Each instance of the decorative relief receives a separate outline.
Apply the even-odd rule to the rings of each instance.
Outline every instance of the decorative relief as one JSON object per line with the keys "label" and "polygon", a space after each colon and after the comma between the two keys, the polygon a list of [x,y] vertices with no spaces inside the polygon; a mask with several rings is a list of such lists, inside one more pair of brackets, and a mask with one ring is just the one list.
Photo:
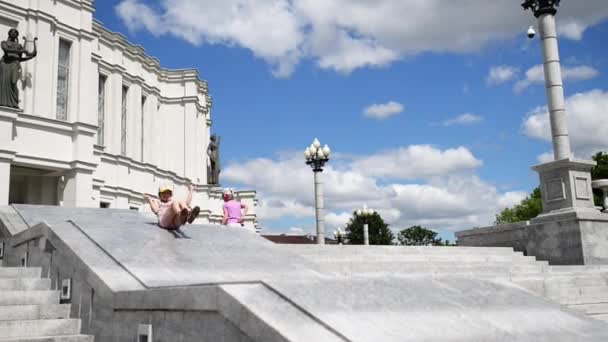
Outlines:
{"label": "decorative relief", "polygon": [[551,180],[546,181],[546,185],[547,201],[557,201],[566,199],[565,192],[565,186],[562,178],[549,179]]}
{"label": "decorative relief", "polygon": [[589,179],[585,177],[575,177],[575,188],[576,198],[578,199],[589,200],[591,197],[589,191]]}

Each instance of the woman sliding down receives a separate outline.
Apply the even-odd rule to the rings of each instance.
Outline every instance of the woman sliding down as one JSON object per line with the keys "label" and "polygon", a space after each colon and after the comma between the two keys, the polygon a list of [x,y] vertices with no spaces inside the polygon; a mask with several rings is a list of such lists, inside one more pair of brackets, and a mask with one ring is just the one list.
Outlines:
{"label": "woman sliding down", "polygon": [[170,230],[177,230],[181,226],[187,223],[191,224],[200,213],[200,208],[197,206],[191,209],[190,206],[192,199],[193,191],[193,187],[191,184],[188,189],[188,195],[185,201],[175,200],[173,198],[172,188],[166,186],[159,188],[158,195],[160,202],[155,199],[149,194],[144,194],[144,195],[150,206],[152,211],[158,216],[158,225],[162,228]]}

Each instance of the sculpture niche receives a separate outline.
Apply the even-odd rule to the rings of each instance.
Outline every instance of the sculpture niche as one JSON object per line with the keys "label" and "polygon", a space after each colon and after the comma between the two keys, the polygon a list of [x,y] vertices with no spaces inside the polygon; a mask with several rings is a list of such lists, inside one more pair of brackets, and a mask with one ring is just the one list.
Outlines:
{"label": "sculpture niche", "polygon": [[0,43],[1,47],[4,53],[0,61],[0,106],[15,108],[19,108],[19,93],[17,83],[21,76],[21,63],[30,60],[37,56],[36,38],[29,42],[24,36],[25,44],[21,45],[18,40],[19,32],[14,28],[9,30],[7,40]]}
{"label": "sculpture niche", "polygon": [[207,153],[210,160],[210,164],[208,172],[208,184],[213,185],[219,185],[220,163],[220,155],[219,151],[220,145],[220,137],[215,135],[211,135],[210,140],[208,147]]}

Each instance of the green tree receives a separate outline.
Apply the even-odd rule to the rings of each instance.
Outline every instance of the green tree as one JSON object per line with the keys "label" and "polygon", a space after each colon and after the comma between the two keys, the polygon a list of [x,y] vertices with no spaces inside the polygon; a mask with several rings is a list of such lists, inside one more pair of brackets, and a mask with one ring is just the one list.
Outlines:
{"label": "green tree", "polygon": [[[397,238],[400,245],[415,246],[422,246],[433,245],[437,246],[441,245],[445,245],[441,238],[437,238],[437,233],[433,231],[417,225],[402,230],[398,233]],[[449,244],[449,240],[445,242]]]}
{"label": "green tree", "polygon": [[[598,152],[591,158],[598,164],[592,168],[591,172],[592,180],[603,179],[608,179],[608,154],[604,152]],[[594,197],[595,204],[599,206],[603,205],[603,195],[601,190],[597,189],[593,189]]]}
{"label": "green tree", "polygon": [[369,241],[370,245],[389,245],[393,244],[394,234],[388,227],[389,225],[385,223],[381,216],[377,213],[367,216],[360,216],[353,212],[353,217],[351,217],[345,229],[346,234],[346,238],[349,244],[364,244],[363,233],[363,226],[367,221],[368,225]]}
{"label": "green tree", "polygon": [[495,224],[506,224],[529,220],[539,215],[542,211],[542,203],[540,190],[539,186],[533,190],[532,194],[527,197],[519,204],[511,208],[506,208],[497,215],[496,216]]}

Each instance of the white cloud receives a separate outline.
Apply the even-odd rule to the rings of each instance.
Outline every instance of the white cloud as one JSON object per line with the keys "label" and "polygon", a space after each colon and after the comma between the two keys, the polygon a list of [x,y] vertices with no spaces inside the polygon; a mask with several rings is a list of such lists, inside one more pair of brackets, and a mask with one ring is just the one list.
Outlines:
{"label": "white cloud", "polygon": [[[425,145],[404,147],[361,158],[356,157],[340,161],[343,165],[338,169],[328,166],[322,174],[325,193],[326,227],[328,232],[347,223],[353,210],[365,204],[377,210],[388,223],[395,229],[421,224],[433,229],[458,230],[492,223],[496,213],[524,196],[521,192],[499,192],[496,187],[480,179],[473,171],[483,163],[464,147],[442,150]],[[225,182],[239,186],[254,187],[258,192],[260,200],[257,210],[262,226],[274,220],[290,218],[308,218],[314,223],[314,207],[313,178],[309,168],[303,165],[299,151],[289,155],[284,154],[276,160],[270,159],[256,159],[237,164],[231,164],[222,172]],[[386,176],[392,181],[380,180]]]}
{"label": "white cloud", "polygon": [[496,85],[504,83],[510,81],[516,77],[519,72],[519,68],[513,66],[505,65],[501,65],[499,66],[493,66],[489,71],[486,82],[490,85]]}
{"label": "white cloud", "polygon": [[[599,71],[592,67],[588,66],[580,66],[572,67],[562,66],[562,77],[564,81],[582,81],[592,79],[600,75]],[[526,78],[517,82],[514,87],[516,93],[522,92],[530,86],[536,84],[544,84],[544,70],[542,65],[536,65],[526,71]]]}
{"label": "white cloud", "polygon": [[[386,0],[364,1],[340,0],[221,0],[158,0],[146,3],[142,0],[122,0],[115,9],[130,30],[146,30],[156,35],[173,35],[196,45],[204,43],[236,46],[250,50],[253,54],[269,63],[277,76],[288,76],[303,57],[313,59],[321,68],[345,72],[368,66],[382,66],[401,58],[427,52],[466,53],[479,50],[489,42],[521,35],[522,29],[530,22],[531,13],[524,13],[518,5],[509,1],[497,1],[475,0],[463,2],[453,1]],[[564,38],[580,40],[586,29],[608,18],[608,8],[603,0],[565,1],[560,8],[559,30]]]}
{"label": "white cloud", "polygon": [[462,125],[472,124],[481,122],[484,119],[480,116],[474,115],[475,114],[466,113],[456,117],[446,120],[441,123],[445,126]]}
{"label": "white cloud", "polygon": [[[601,151],[605,151],[608,147],[608,120],[605,119],[608,113],[608,92],[596,89],[588,92],[575,94],[566,100],[566,109],[568,117],[569,133],[574,155],[579,158],[588,159],[596,152]],[[538,139],[551,142],[551,135],[549,117],[548,111],[546,107],[539,107],[529,112],[523,123],[524,132],[529,136]],[[546,154],[540,161],[547,161],[547,155]],[[551,161],[553,156],[549,154],[550,158]]]}
{"label": "white cloud", "polygon": [[412,145],[407,147],[381,152],[374,155],[354,160],[352,164],[353,169],[358,170],[361,174],[376,177],[380,177],[400,179],[425,179],[438,176],[442,176],[461,171],[474,169],[482,165],[482,161],[475,158],[469,150],[463,147],[454,148],[454,149],[441,150],[429,145]]}
{"label": "white cloud", "polygon": [[389,102],[384,104],[373,104],[363,110],[363,115],[368,118],[381,120],[402,113],[404,109],[403,105],[399,103],[394,101]]}

